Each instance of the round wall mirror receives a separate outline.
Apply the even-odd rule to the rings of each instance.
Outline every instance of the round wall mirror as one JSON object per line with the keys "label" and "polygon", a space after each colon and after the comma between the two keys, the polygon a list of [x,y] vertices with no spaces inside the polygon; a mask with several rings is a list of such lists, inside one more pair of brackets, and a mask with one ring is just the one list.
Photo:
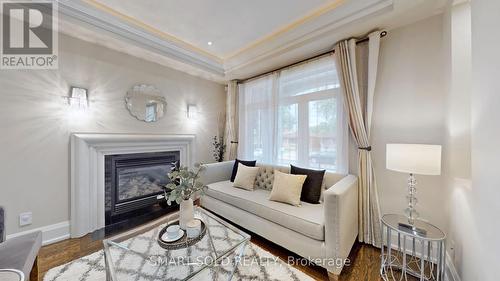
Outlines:
{"label": "round wall mirror", "polygon": [[151,85],[146,85],[142,84],[133,86],[127,93],[125,98],[126,104],[127,109],[129,110],[130,114],[139,120],[147,122],[155,122],[163,117],[166,111],[167,104],[166,99],[162,96],[160,91],[155,87]]}

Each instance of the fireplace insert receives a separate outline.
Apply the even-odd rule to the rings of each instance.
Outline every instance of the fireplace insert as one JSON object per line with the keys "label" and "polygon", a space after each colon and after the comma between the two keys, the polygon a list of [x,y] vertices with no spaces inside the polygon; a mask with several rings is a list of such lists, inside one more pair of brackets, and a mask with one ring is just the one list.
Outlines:
{"label": "fireplace insert", "polygon": [[163,194],[163,186],[170,182],[167,174],[173,170],[178,168],[180,164],[180,151],[169,151],[167,152],[158,152],[129,154],[109,155],[105,156],[105,201],[106,210],[105,219],[106,226],[112,225],[125,222],[142,217],[152,219],[169,212],[177,206],[165,206],[163,199],[157,199],[158,195]]}

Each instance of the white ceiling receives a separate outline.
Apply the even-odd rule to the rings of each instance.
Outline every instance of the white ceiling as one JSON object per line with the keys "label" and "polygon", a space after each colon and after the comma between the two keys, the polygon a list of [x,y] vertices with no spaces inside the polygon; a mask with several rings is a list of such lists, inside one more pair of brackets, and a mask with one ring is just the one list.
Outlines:
{"label": "white ceiling", "polygon": [[[146,1],[128,0],[94,0],[93,2],[114,10],[133,19],[148,25],[161,32],[172,36],[218,57],[223,58],[233,54],[256,41],[279,30],[309,14],[337,1],[335,0],[246,0],[242,1],[228,0],[150,0]],[[210,46],[206,43],[214,43]]]}
{"label": "white ceiling", "polygon": [[[375,28],[389,30],[442,12],[444,6],[447,0],[150,0],[146,1],[132,0],[58,0],[60,15],[60,31],[67,34],[195,75],[221,83],[233,79],[242,79],[286,65],[332,49],[335,42],[344,38],[363,35]],[[214,42],[210,47],[208,41]]]}

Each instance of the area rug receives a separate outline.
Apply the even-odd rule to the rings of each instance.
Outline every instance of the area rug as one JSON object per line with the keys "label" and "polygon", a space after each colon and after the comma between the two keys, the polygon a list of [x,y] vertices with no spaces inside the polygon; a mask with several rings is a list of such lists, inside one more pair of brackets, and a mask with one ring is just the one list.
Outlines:
{"label": "area rug", "polygon": [[[249,243],[245,248],[241,261],[235,269],[232,280],[253,281],[259,280],[286,281],[290,280],[301,281],[308,281],[313,279],[301,271],[287,264],[277,257],[259,247],[253,243]],[[78,259],[66,264],[50,269],[44,277],[44,281],[106,281],[104,254],[102,250]],[[170,277],[167,278],[155,276],[144,273],[139,274],[135,271],[120,270],[119,281],[139,281],[182,280]],[[210,271],[204,271],[208,274],[202,274],[190,280],[228,280],[230,271],[223,269],[222,274],[210,275]]]}

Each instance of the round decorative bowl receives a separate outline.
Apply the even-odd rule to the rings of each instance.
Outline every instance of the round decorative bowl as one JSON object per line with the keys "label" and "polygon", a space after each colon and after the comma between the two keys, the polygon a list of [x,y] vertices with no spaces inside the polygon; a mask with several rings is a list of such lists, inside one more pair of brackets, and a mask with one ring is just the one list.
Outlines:
{"label": "round decorative bowl", "polygon": [[187,238],[187,231],[184,231],[184,235],[179,239],[175,241],[171,242],[167,242],[162,240],[161,238],[166,231],[169,226],[175,225],[179,225],[179,219],[168,224],[160,230],[157,241],[158,241],[159,246],[167,250],[174,250],[186,248],[191,246],[203,239],[206,234],[207,230],[205,223],[201,220],[201,226],[200,233],[197,237],[191,238]]}

